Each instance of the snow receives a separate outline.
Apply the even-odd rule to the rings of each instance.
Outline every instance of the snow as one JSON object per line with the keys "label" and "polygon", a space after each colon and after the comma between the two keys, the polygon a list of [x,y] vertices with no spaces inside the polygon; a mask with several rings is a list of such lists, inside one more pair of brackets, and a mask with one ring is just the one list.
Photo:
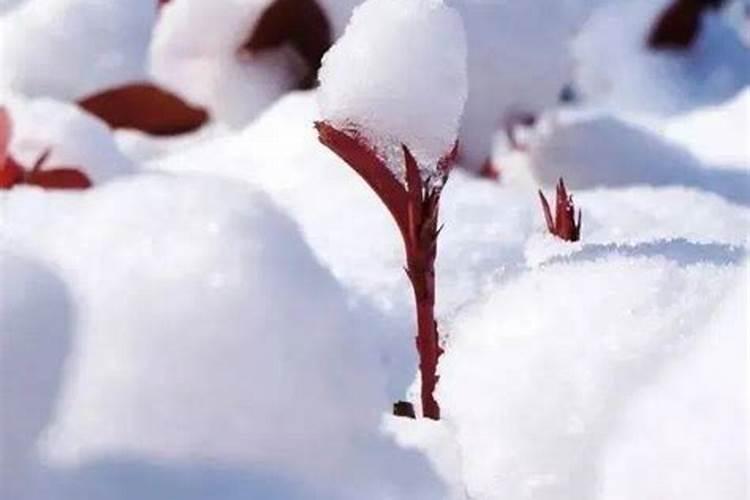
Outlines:
{"label": "snow", "polygon": [[[340,286],[312,256],[293,223],[276,209],[262,193],[200,176],[180,178],[151,174],[113,183],[79,196],[50,194],[28,189],[15,189],[4,199],[2,234],[58,268],[74,296],[79,327],[60,401],[59,415],[47,430],[42,448],[53,466],[80,467],[116,456],[178,464],[195,462],[271,473],[291,483],[300,482],[324,497],[351,498],[352,488],[370,485],[361,498],[434,498],[439,489],[430,478],[419,457],[403,453],[378,434],[379,415],[389,407],[376,337],[385,324],[373,310],[349,303]],[[129,246],[113,245],[126,235],[133,241]],[[340,474],[359,479],[340,483]],[[401,470],[397,475],[387,472],[396,463]],[[369,324],[366,332],[356,326]]]}
{"label": "snow", "polygon": [[[621,115],[596,112],[557,118],[558,122],[537,136],[528,159],[528,167],[538,181],[544,184],[553,184],[562,175],[569,187],[576,189],[600,187],[667,186],[682,186],[711,192],[733,202],[746,205],[750,203],[750,175],[745,169],[727,168],[721,165],[706,164],[680,145]],[[733,144],[726,151],[738,151],[744,148],[745,140],[741,136],[726,136],[724,142]]]}
{"label": "snow", "polygon": [[[296,54],[289,48],[240,57],[239,50],[272,0],[239,0],[223,3],[221,7],[201,0],[182,0],[169,3],[162,9],[150,49],[150,74],[161,84],[177,92],[191,102],[207,107],[214,118],[239,127],[254,117],[269,104],[292,88],[303,73],[304,67]],[[211,36],[201,35],[210,32]]]}
{"label": "snow", "polygon": [[0,67],[4,68],[0,75],[0,87],[30,96],[48,96],[63,100],[73,100],[112,86],[146,77],[145,64],[152,28],[156,18],[155,0],[137,0],[126,2],[107,2],[87,0],[26,0],[0,14]]}
{"label": "snow", "polygon": [[747,336],[739,334],[750,330],[747,311],[749,268],[745,265],[736,284],[710,321],[706,334],[670,363],[656,382],[645,387],[621,417],[607,453],[603,460],[603,497],[615,500],[635,498],[673,498],[696,499],[715,498],[740,500],[746,498],[747,390]]}
{"label": "snow", "polygon": [[750,168],[750,143],[747,139],[750,128],[750,89],[745,89],[734,98],[716,106],[708,107],[683,115],[675,117],[667,122],[663,128],[663,133],[666,138],[679,144],[706,163],[746,169]]}
{"label": "snow", "polygon": [[[720,257],[714,263],[683,265],[667,257],[635,251],[624,257],[616,248],[602,256],[588,257],[585,252],[540,267],[498,286],[455,320],[440,369],[441,381],[438,395],[448,427],[453,428],[463,454],[464,479],[470,497],[487,499],[516,498],[542,499],[563,498],[611,498],[597,495],[597,460],[607,445],[612,426],[633,395],[657,376],[662,362],[700,332],[738,273],[738,267]],[[707,490],[723,487],[715,478],[705,478]],[[746,332],[735,325],[725,334],[742,337]],[[671,243],[664,242],[663,251],[668,251]],[[683,471],[672,473],[682,477]]]}
{"label": "snow", "polygon": [[[150,51],[150,72],[157,81],[191,101],[209,108],[213,117],[236,128],[244,126],[280,97],[297,86],[307,70],[299,55],[290,46],[249,54],[240,54],[240,48],[249,38],[264,13],[274,4],[274,0],[235,0],[218,4],[197,0],[183,0],[167,4],[162,10]],[[354,8],[362,0],[327,0],[317,2],[329,19],[334,38],[342,33]],[[211,33],[211,36],[201,36],[195,29],[196,24],[201,26],[201,32]]]}
{"label": "snow", "polygon": [[700,33],[693,47],[686,52],[660,51],[656,52],[648,50],[645,41],[657,16],[670,4],[669,0],[635,0],[631,2],[608,2],[595,11],[576,38],[573,48],[576,65],[576,89],[588,100],[599,102],[618,109],[627,109],[654,114],[671,114],[688,111],[701,105],[716,104],[730,98],[750,83],[750,51],[724,16],[711,13],[704,14]]}
{"label": "snow", "polygon": [[59,390],[62,370],[71,342],[73,319],[69,294],[63,281],[51,271],[36,261],[15,255],[5,250],[0,250],[0,269],[2,276],[0,283],[0,402],[0,498],[24,500],[34,476],[35,441],[46,425],[55,408],[56,397]]}
{"label": "snow", "polygon": [[402,143],[409,148],[424,171],[434,170],[440,160],[451,152],[457,139],[459,122],[467,95],[466,48],[462,23],[458,14],[439,0],[416,0],[408,2],[397,0],[370,0],[357,8],[345,33],[324,57],[320,75],[321,84],[319,98],[323,119],[341,129],[356,129],[388,160],[389,166],[399,178],[403,177]]}
{"label": "snow", "polygon": [[521,113],[538,113],[555,106],[561,91],[573,75],[573,62],[568,43],[596,0],[575,0],[562,2],[554,0],[539,0],[522,2],[475,0],[454,0],[449,3],[459,10],[467,27],[469,90],[464,119],[461,124],[460,144],[462,164],[474,172],[480,170],[490,155],[493,137],[496,131],[504,129]]}
{"label": "snow", "polygon": [[[78,166],[95,180],[92,190],[58,193],[22,185],[0,192],[0,498],[11,500],[238,500],[243,499],[536,500],[739,499],[747,495],[747,359],[750,202],[746,46],[739,1],[708,17],[697,46],[684,54],[646,52],[643,37],[665,2],[584,0],[519,2],[467,0],[370,0],[353,10],[359,0],[318,0],[340,40],[325,58],[322,89],[290,92],[302,62],[289,46],[240,61],[237,50],[270,0],[234,0],[211,6],[195,0],[173,0],[155,17],[152,3],[123,7],[91,0],[0,0],[0,100],[14,122],[10,152],[27,165],[51,146],[51,166]],[[419,398],[413,304],[399,232],[384,205],[352,169],[319,142],[314,122],[324,119],[364,134],[385,155],[405,141],[428,169],[460,139],[462,165],[474,170],[490,153],[494,131],[526,111],[539,117],[513,152],[496,136],[494,158],[502,177],[493,183],[456,168],[442,190],[437,268],[437,319],[445,348],[439,367],[440,422],[389,416],[392,402]],[[210,108],[217,119],[197,133],[162,140],[129,131],[114,132],[67,101],[88,89],[151,71],[168,87]],[[583,213],[582,241],[565,243],[546,232],[537,189],[549,195],[561,175]],[[557,106],[558,89],[570,82],[579,100]]]}
{"label": "snow", "polygon": [[87,175],[96,185],[119,176],[130,174],[136,169],[132,161],[119,150],[106,124],[82,111],[73,105],[48,98],[28,99],[10,97],[4,101],[12,122],[12,138],[10,150],[14,157],[24,165],[31,166],[47,150],[51,151],[46,167],[75,167]]}

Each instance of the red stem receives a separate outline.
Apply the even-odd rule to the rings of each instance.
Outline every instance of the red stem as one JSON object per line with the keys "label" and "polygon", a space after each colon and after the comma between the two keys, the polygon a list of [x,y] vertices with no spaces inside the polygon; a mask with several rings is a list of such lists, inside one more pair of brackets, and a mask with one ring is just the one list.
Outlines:
{"label": "red stem", "polygon": [[404,243],[407,264],[406,271],[414,291],[417,319],[417,329],[416,344],[419,356],[419,367],[421,378],[421,398],[424,417],[436,420],[440,420],[440,408],[434,397],[434,391],[439,378],[437,374],[438,360],[443,351],[439,344],[439,336],[435,319],[435,263],[437,252],[437,239],[440,231],[437,227],[440,187],[447,177],[450,165],[455,157],[457,147],[438,165],[438,174],[444,177],[433,187],[422,179],[416,160],[407,148],[403,147],[406,174],[405,185],[398,181],[375,151],[354,131],[341,131],[324,122],[317,122],[320,141],[350,165],[368,184],[388,208],[401,232]]}

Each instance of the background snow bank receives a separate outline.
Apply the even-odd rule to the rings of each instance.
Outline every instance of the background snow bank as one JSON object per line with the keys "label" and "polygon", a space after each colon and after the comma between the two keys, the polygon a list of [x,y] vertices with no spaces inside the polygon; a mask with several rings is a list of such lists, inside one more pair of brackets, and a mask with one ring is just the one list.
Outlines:
{"label": "background snow bank", "polygon": [[156,19],[156,0],[133,0],[126,2],[79,0],[26,0],[0,13],[0,86],[28,96],[49,96],[64,100],[72,100],[111,86],[129,81],[142,79],[145,75],[145,64],[152,29]]}
{"label": "background snow bank", "polygon": [[561,91],[573,76],[573,60],[568,44],[593,7],[603,0],[539,0],[520,2],[497,0],[451,0],[447,3],[459,11],[465,24],[468,43],[468,77],[469,89],[465,112],[461,124],[460,144],[462,164],[473,171],[479,171],[490,155],[493,137],[520,113],[539,113],[556,105]]}
{"label": "background snow bank", "polygon": [[210,109],[215,118],[234,125],[241,125],[253,118],[266,106],[292,88],[304,73],[305,67],[290,48],[267,52],[243,59],[238,53],[266,8],[272,4],[273,0],[237,0],[218,4],[201,0],[182,0],[169,3],[162,9],[150,49],[149,71],[158,82],[178,92],[190,101]]}
{"label": "background snow bank", "polygon": [[133,173],[136,169],[132,161],[120,152],[107,125],[71,104],[46,98],[26,99],[15,97],[9,97],[2,102],[7,106],[12,122],[12,138],[10,150],[14,157],[25,166],[31,167],[45,151],[50,150],[51,154],[46,164],[47,167],[76,167],[86,174],[96,186],[117,176]]}
{"label": "background snow bank", "polygon": [[[374,312],[350,304],[336,281],[315,261],[294,225],[260,193],[204,177],[147,176],[114,183],[76,196],[19,188],[4,195],[1,225],[4,237],[59,268],[75,299],[80,324],[58,416],[43,447],[53,463],[77,467],[115,457],[181,464],[207,463],[275,474],[281,481],[305,483],[307,496],[379,498],[437,498],[441,494],[419,457],[401,451],[380,437],[377,429],[381,413],[389,408],[377,338],[382,322]],[[105,489],[96,500],[115,498]],[[162,498],[153,490],[145,498]]]}
{"label": "background snow bank", "polygon": [[30,498],[30,485],[34,484],[35,462],[37,458],[35,447],[36,440],[53,414],[61,381],[63,365],[71,343],[73,314],[71,301],[64,283],[54,274],[39,263],[27,258],[20,258],[0,249],[0,498],[19,500]]}
{"label": "background snow bank", "polygon": [[645,42],[658,15],[670,4],[671,0],[635,0],[630,2],[616,1],[604,2],[584,25],[574,42],[572,50],[576,63],[575,87],[583,97],[614,108],[636,110],[653,114],[670,114],[690,110],[702,105],[719,103],[733,96],[750,83],[750,52],[737,31],[726,18],[716,13],[707,13],[702,16],[702,28],[696,41],[690,49],[682,52],[648,50]]}
{"label": "background snow bank", "polygon": [[[462,458],[463,482],[472,498],[587,499],[620,498],[599,493],[602,471],[600,460],[619,424],[619,418],[639,391],[660,378],[665,362],[705,334],[706,324],[737,278],[739,256],[728,249],[701,263],[685,262],[634,250],[624,256],[617,248],[602,256],[588,257],[585,247],[581,253],[549,262],[501,285],[466,310],[450,326],[451,337],[440,366],[441,379],[438,394],[448,428],[454,430]],[[719,457],[725,443],[682,437],[690,456]],[[711,494],[689,498],[724,498],[722,476],[702,475],[703,491]],[[652,456],[655,470],[667,470],[676,479],[694,473],[670,462],[671,454],[663,462]],[[730,337],[743,339],[747,332],[737,323],[724,333]],[[713,429],[714,421],[684,416],[700,429]],[[738,380],[731,391],[731,404],[740,404],[745,393],[739,393]],[[668,255],[671,243],[663,242],[663,253]],[[635,483],[647,480],[639,476]]]}

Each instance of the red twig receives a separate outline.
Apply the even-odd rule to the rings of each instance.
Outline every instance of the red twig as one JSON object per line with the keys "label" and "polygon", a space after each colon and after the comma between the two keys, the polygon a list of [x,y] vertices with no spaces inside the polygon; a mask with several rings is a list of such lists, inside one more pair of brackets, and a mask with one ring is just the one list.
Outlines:
{"label": "red twig", "polygon": [[66,167],[47,169],[43,168],[50,154],[50,150],[45,151],[35,162],[31,169],[26,169],[9,154],[8,150],[12,129],[11,119],[4,109],[0,107],[0,189],[7,190],[19,184],[35,185],[47,189],[85,189],[91,187],[92,183],[88,177],[78,169]]}
{"label": "red twig", "polygon": [[578,212],[577,222],[575,215],[575,207],[572,196],[568,194],[562,178],[561,177],[556,189],[556,206],[554,218],[553,217],[549,203],[541,190],[539,190],[539,194],[548,230],[554,235],[566,241],[579,241],[580,237],[581,223],[582,215],[580,209]]}
{"label": "red twig", "polygon": [[[373,190],[389,210],[401,233],[406,255],[406,272],[412,285],[416,304],[417,330],[416,343],[420,361],[419,366],[422,384],[421,397],[424,416],[435,420],[440,419],[440,408],[434,397],[434,391],[438,381],[437,370],[438,360],[443,351],[439,344],[439,336],[435,319],[435,262],[437,254],[437,240],[439,235],[438,218],[441,190],[456,155],[456,148],[439,163],[435,179],[423,179],[415,158],[406,146],[402,146],[405,170],[405,183],[400,182],[377,153],[360,134],[354,131],[342,131],[324,122],[317,122],[316,126],[320,141],[350,165]],[[410,412],[398,405],[398,414]]]}

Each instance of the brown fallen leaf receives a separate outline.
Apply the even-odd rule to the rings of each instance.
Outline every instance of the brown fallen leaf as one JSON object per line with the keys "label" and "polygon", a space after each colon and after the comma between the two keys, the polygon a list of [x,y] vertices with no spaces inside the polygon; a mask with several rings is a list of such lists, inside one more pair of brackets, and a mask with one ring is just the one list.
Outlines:
{"label": "brown fallen leaf", "polygon": [[163,136],[178,135],[196,130],[208,121],[209,116],[206,110],[190,105],[177,96],[153,84],[143,82],[126,85],[106,90],[79,100],[79,106],[109,124],[113,129],[126,128],[135,129],[152,135]]}

